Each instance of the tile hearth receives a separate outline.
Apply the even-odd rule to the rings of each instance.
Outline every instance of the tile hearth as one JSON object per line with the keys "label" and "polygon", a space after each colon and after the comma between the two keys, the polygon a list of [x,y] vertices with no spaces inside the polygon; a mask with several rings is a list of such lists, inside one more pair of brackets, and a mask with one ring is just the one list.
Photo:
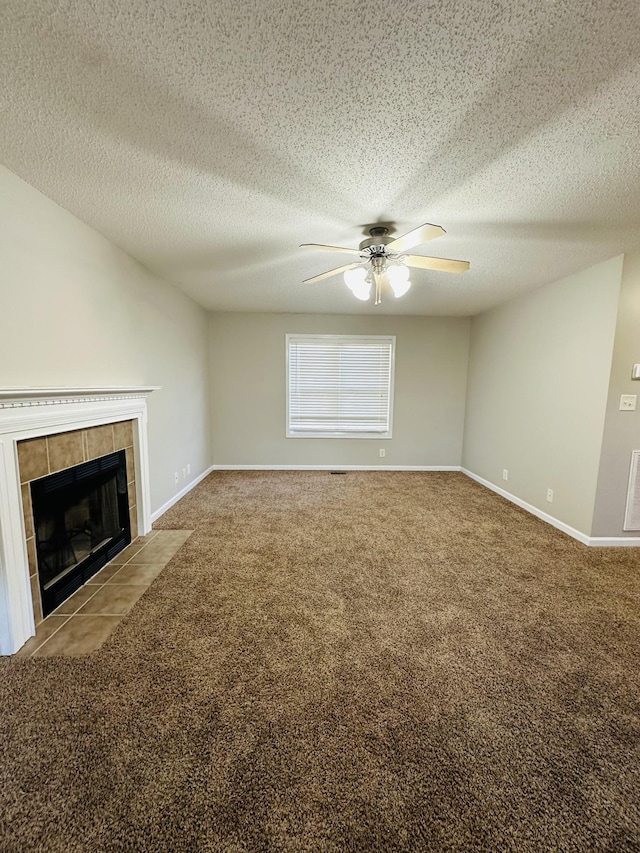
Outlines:
{"label": "tile hearth", "polygon": [[152,530],[148,535],[139,537],[119,554],[114,559],[37,626],[35,635],[17,652],[16,657],[74,656],[91,653],[100,647],[188,538],[192,531],[172,530]]}

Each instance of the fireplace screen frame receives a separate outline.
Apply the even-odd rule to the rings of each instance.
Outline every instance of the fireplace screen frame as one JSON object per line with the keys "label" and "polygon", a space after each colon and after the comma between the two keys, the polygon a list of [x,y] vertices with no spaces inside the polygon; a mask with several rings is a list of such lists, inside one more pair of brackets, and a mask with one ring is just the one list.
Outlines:
{"label": "fireplace screen frame", "polygon": [[[31,495],[36,533],[36,550],[43,617],[47,616],[92,577],[131,542],[131,524],[128,496],[126,457],[124,449],[108,454],[35,480],[31,481]],[[101,532],[87,522],[100,502],[112,504],[110,530]],[[73,513],[82,510],[86,520],[78,523],[73,520]],[[52,529],[59,551],[52,546]],[[57,565],[52,569],[52,560],[57,560]],[[41,517],[43,512],[47,515],[44,522]],[[88,504],[93,508],[89,513]]]}

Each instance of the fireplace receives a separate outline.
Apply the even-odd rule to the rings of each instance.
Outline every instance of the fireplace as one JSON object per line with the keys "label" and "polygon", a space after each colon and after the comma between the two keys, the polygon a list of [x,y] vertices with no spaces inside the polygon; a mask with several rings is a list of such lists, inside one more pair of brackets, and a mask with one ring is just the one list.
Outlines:
{"label": "fireplace", "polygon": [[44,618],[121,551],[131,540],[125,451],[122,450],[30,482],[39,584]]}
{"label": "fireplace", "polygon": [[[35,627],[43,618],[41,597],[54,598],[45,606],[50,609],[65,583],[83,584],[82,576],[71,579],[80,563],[82,573],[98,569],[84,562],[89,556],[106,562],[113,557],[107,554],[121,536],[126,540],[126,513],[114,523],[112,518],[100,531],[94,520],[93,502],[128,504],[130,537],[148,533],[151,527],[147,438],[147,396],[155,387],[133,388],[0,388],[0,655],[15,653],[35,631]],[[96,461],[124,450],[126,469],[126,493],[118,484],[118,476],[102,497],[90,498],[76,480],[68,494],[78,498],[76,509],[49,512],[49,518],[37,533],[33,515],[33,501],[40,502],[37,485],[32,497],[32,483],[62,474],[66,477],[69,469]],[[38,566],[38,546],[48,564],[46,580],[41,581]],[[54,558],[50,550],[55,539],[62,545],[62,555]],[[70,544],[77,557],[72,558]]]}

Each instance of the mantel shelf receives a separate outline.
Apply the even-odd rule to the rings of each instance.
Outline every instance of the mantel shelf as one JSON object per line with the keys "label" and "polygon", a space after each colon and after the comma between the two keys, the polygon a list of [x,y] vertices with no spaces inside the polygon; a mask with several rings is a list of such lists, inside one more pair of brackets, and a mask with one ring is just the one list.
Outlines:
{"label": "mantel shelf", "polygon": [[23,406],[47,404],[53,402],[61,403],[70,402],[86,399],[107,399],[146,396],[156,390],[160,390],[160,386],[139,386],[133,387],[124,386],[120,387],[98,387],[56,388],[26,387],[0,388],[0,407],[7,406]]}

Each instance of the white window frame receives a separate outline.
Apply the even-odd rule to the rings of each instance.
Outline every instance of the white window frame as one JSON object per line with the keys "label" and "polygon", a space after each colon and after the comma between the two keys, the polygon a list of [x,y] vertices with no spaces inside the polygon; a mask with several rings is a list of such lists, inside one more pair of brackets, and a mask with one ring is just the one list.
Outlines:
{"label": "white window frame", "polygon": [[[285,377],[286,391],[286,438],[329,438],[352,439],[391,439],[393,430],[394,388],[396,336],[390,335],[338,335],[286,334],[285,339],[286,373]],[[311,343],[315,341],[325,343],[331,342],[348,344],[378,341],[390,344],[391,348],[389,385],[388,398],[389,402],[388,419],[388,430],[383,432],[371,431],[364,431],[358,432],[333,430],[303,431],[290,428],[290,366],[289,361],[290,343],[295,341]]]}

